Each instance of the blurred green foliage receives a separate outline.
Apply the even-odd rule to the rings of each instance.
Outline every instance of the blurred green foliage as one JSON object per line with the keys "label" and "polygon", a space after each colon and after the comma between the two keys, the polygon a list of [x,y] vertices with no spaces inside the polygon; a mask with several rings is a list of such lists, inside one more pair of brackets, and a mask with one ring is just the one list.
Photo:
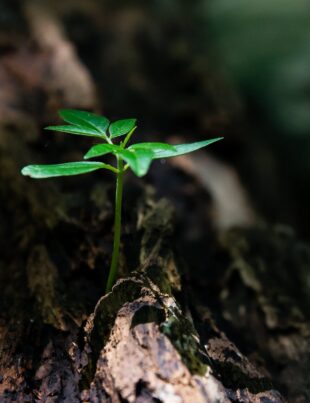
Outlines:
{"label": "blurred green foliage", "polygon": [[247,95],[255,100],[277,128],[283,132],[290,134],[310,137],[310,3],[306,0],[258,0],[254,1],[238,0],[212,0],[210,4],[209,12],[214,43],[229,72]]}

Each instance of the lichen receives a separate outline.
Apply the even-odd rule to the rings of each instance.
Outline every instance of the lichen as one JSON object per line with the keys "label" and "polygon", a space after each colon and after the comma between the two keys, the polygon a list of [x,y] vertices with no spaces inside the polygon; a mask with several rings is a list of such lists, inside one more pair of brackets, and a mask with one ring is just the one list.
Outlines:
{"label": "lichen", "polygon": [[182,314],[176,305],[169,308],[168,315],[166,321],[161,324],[160,329],[170,340],[179,353],[182,358],[182,360],[192,374],[203,375],[207,372],[208,366],[208,359],[203,347],[199,344],[199,339],[193,326],[188,318]]}

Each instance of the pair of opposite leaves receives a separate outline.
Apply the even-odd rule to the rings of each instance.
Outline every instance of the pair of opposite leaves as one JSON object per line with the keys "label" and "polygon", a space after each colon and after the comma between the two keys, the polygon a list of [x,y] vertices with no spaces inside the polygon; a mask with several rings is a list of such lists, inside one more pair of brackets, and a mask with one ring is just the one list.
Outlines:
{"label": "pair of opposite leaves", "polygon": [[[45,129],[56,131],[85,136],[95,137],[104,142],[95,145],[85,154],[84,159],[102,156],[106,154],[111,153],[125,161],[135,174],[140,177],[144,176],[148,171],[152,161],[156,159],[168,158],[177,156],[195,151],[219,140],[223,138],[218,138],[186,144],[171,145],[165,143],[151,142],[134,144],[125,149],[126,139],[118,145],[113,143],[112,139],[125,135],[130,136],[136,127],[136,119],[127,119],[119,120],[110,124],[107,118],[88,112],[76,110],[65,109],[59,111],[60,117],[70,125],[49,126]],[[108,169],[116,173],[119,171],[110,165],[99,162],[81,161],[60,164],[46,165],[31,165],[27,166],[22,169],[22,174],[35,178],[47,178],[51,177],[76,175],[91,172],[100,169]]]}

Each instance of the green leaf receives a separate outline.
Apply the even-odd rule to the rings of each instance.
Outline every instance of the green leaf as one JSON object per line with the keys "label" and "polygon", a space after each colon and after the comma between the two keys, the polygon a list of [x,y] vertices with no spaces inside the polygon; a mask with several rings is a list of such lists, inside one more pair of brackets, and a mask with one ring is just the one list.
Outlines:
{"label": "green leaf", "polygon": [[49,126],[44,129],[48,130],[57,131],[67,133],[78,135],[86,136],[103,138],[104,136],[96,130],[97,129],[83,127],[70,125],[62,125],[57,126]]}
{"label": "green leaf", "polygon": [[174,145],[175,151],[168,150],[154,151],[154,155],[153,159],[157,159],[174,157],[178,156],[198,150],[222,139],[222,137],[218,138],[216,138],[208,140],[191,143]]}
{"label": "green leaf", "polygon": [[121,147],[117,145],[107,144],[99,144],[90,148],[90,150],[84,155],[84,159],[87,159],[99,156],[102,156],[109,153],[117,153],[120,149],[121,151]]}
{"label": "green leaf", "polygon": [[96,129],[100,133],[105,134],[107,129],[109,125],[109,120],[105,117],[97,115],[96,114],[84,111],[68,109],[63,109],[59,111],[59,116],[65,121],[71,124],[79,126],[85,128],[89,128]]}
{"label": "green leaf", "polygon": [[153,152],[149,150],[135,150],[123,149],[118,152],[118,154],[129,166],[132,170],[138,177],[142,177],[147,173],[154,156]]}
{"label": "green leaf", "polygon": [[118,145],[104,144],[99,144],[92,147],[87,153],[84,157],[86,159],[94,157],[102,156],[110,152],[121,157],[129,166],[138,177],[144,176],[147,172],[154,156],[154,154],[151,150],[145,149],[124,149]]}
{"label": "green leaf", "polygon": [[86,162],[82,161],[80,162],[73,162],[60,164],[46,165],[29,165],[23,168],[21,172],[23,175],[38,179],[45,178],[76,175],[82,174],[94,171],[106,167],[106,164],[99,162]]}
{"label": "green leaf", "polygon": [[113,138],[124,135],[128,133],[134,128],[136,123],[136,119],[122,119],[124,120],[119,120],[112,123],[109,128],[110,136],[112,138]]}
{"label": "green leaf", "polygon": [[[118,145],[104,144],[98,144],[90,148],[90,149],[84,156],[85,159],[94,158],[92,157],[102,156],[111,152],[115,154],[120,152],[124,149]],[[171,145],[163,143],[138,143],[129,147],[127,150],[136,151],[140,150],[141,151],[150,151],[154,152],[165,151],[176,151],[175,147]]]}
{"label": "green leaf", "polygon": [[137,143],[132,145],[127,149],[136,150],[150,150],[154,152],[154,153],[162,151],[176,151],[176,148],[172,145],[164,143],[154,142],[149,142],[145,143]]}

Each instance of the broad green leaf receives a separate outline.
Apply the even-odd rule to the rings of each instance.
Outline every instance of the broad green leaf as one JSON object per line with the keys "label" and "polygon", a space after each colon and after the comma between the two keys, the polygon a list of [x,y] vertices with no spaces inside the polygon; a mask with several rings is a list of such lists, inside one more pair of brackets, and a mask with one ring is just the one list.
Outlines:
{"label": "broad green leaf", "polygon": [[99,144],[90,148],[90,150],[84,155],[84,159],[87,159],[99,156],[102,156],[109,153],[117,153],[120,149],[121,151],[121,147],[117,145],[107,144]]}
{"label": "broad green leaf", "polygon": [[21,172],[23,175],[38,179],[45,178],[76,175],[82,174],[94,171],[106,167],[106,164],[99,162],[86,162],[82,161],[80,162],[73,162],[60,164],[46,165],[29,165],[23,168]]}
{"label": "broad green leaf", "polygon": [[56,131],[73,134],[78,135],[94,137],[98,137],[102,139],[104,136],[95,129],[94,128],[90,128],[78,126],[68,125],[61,125],[57,126],[49,126],[45,128],[47,130]]}
{"label": "broad green leaf", "polygon": [[109,129],[110,137],[113,138],[124,135],[128,133],[134,128],[136,123],[136,119],[122,119],[124,120],[119,120],[112,123],[109,127]]}
{"label": "broad green leaf", "polygon": [[105,133],[109,125],[109,120],[105,117],[97,115],[96,114],[84,111],[68,109],[63,109],[59,111],[59,116],[65,121],[71,124],[76,125],[82,127],[96,129],[100,133]]}
{"label": "broad green leaf", "polygon": [[176,151],[176,148],[172,145],[164,143],[154,142],[149,142],[145,143],[137,143],[132,145],[127,149],[136,150],[150,150],[156,153],[156,152],[165,151]]}
{"label": "broad green leaf", "polygon": [[135,150],[121,149],[117,154],[127,163],[132,170],[138,177],[142,177],[147,173],[151,163],[154,156],[153,152],[149,150]]}
{"label": "broad green leaf", "polygon": [[222,139],[222,137],[218,138],[216,138],[208,140],[191,143],[174,145],[175,151],[167,150],[158,151],[154,151],[154,155],[153,159],[157,159],[174,157],[178,156],[198,150]]}

